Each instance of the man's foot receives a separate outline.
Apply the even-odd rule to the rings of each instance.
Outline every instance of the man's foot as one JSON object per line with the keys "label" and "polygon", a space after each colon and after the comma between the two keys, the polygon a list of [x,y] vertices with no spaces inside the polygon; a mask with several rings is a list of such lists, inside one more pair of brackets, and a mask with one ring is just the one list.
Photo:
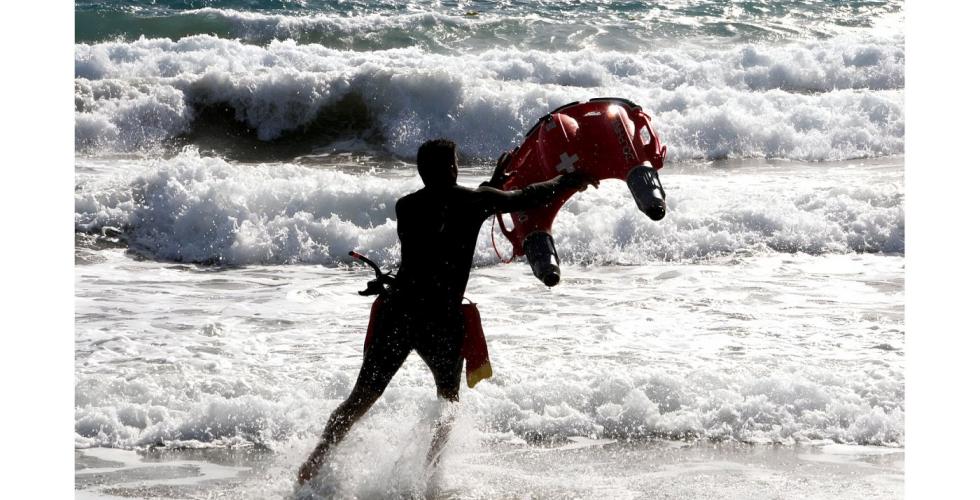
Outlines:
{"label": "man's foot", "polygon": [[304,464],[300,468],[298,474],[298,481],[300,485],[305,483],[317,475],[324,459],[326,449],[322,449],[318,446]]}

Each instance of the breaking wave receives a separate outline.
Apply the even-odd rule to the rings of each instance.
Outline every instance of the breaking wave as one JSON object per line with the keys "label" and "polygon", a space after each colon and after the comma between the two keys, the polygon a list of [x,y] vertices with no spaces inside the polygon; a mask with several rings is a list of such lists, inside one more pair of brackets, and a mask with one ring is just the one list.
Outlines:
{"label": "breaking wave", "polygon": [[[170,160],[135,162],[127,174],[83,180],[75,196],[75,231],[119,238],[132,250],[154,259],[227,265],[301,263],[336,265],[346,261],[350,249],[368,251],[392,266],[399,255],[393,200],[422,186],[415,175],[362,175],[290,164],[241,166],[189,150]],[[747,251],[805,252],[813,254],[859,252],[904,253],[904,192],[900,185],[828,186],[823,177],[801,176],[791,187],[772,193],[764,177],[746,176],[737,187],[716,176],[666,176],[670,217],[654,223],[638,211],[621,181],[606,181],[600,190],[590,190],[570,200],[556,219],[553,232],[563,260],[590,263],[638,263],[663,260],[696,259]],[[476,263],[484,266],[497,261],[485,226],[477,245]]]}
{"label": "breaking wave", "polygon": [[902,38],[835,39],[765,46],[739,45],[711,48],[682,46],[638,53],[584,50],[561,53],[498,48],[470,54],[442,55],[411,48],[358,53],[287,41],[272,41],[266,48],[200,34],[175,41],[160,39],[75,45],[75,145],[79,152],[134,151],[191,143],[224,152],[226,157],[246,159],[249,151],[288,145],[283,156],[294,157],[341,140],[362,139],[380,150],[408,159],[420,142],[439,135],[454,139],[468,158],[488,159],[517,144],[528,127],[540,116],[564,103],[605,95],[627,96],[651,112],[664,142],[670,147],[670,160],[734,158],[784,158],[802,160],[836,160],[900,154],[904,151],[904,51]]}

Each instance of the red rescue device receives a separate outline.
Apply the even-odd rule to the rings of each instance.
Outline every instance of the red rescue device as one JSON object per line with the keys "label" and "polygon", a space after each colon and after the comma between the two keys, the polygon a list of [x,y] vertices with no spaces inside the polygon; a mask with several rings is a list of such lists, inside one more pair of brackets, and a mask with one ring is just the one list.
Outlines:
{"label": "red rescue device", "polygon": [[[663,166],[667,148],[661,144],[648,116],[639,106],[623,98],[596,98],[584,103],[574,102],[558,108],[540,119],[526,135],[523,144],[512,152],[505,172],[511,175],[503,186],[504,190],[518,189],[533,183],[550,179],[559,174],[579,171],[596,180],[619,179],[626,182],[639,209],[654,221],[661,220],[666,214],[665,193],[657,173]],[[514,247],[514,256],[526,255],[535,276],[550,288],[560,281],[559,261],[551,233],[552,223],[560,208],[575,193],[569,193],[548,205],[510,215],[514,227],[508,230],[501,215],[496,216],[503,232]]]}

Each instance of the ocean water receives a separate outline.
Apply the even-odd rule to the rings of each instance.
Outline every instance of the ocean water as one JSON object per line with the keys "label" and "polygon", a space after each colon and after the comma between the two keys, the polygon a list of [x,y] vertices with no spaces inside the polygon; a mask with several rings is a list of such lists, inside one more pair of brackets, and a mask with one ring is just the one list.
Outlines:
{"label": "ocean water", "polygon": [[[875,467],[904,448],[904,11],[897,1],[452,2],[234,1],[76,1],[75,90],[76,391],[75,446],[81,458],[76,483],[80,496],[244,497],[417,497],[418,462],[436,406],[432,376],[413,354],[372,412],[341,447],[318,490],[293,492],[292,478],[334,407],[346,396],[356,376],[370,301],[356,294],[372,274],[346,257],[352,248],[394,269],[399,257],[393,201],[421,186],[413,165],[416,146],[428,138],[450,137],[460,146],[462,184],[473,186],[488,177],[497,154],[516,145],[539,116],[564,103],[601,96],[625,96],[644,107],[670,153],[661,177],[668,194],[668,216],[654,223],[637,210],[624,183],[612,180],[573,197],[558,216],[553,231],[563,266],[563,282],[550,291],[540,284],[523,261],[502,265],[493,250],[489,222],[481,232],[467,295],[480,305],[496,375],[462,394],[460,424],[430,485],[440,498],[638,497],[759,496],[739,482],[782,496],[901,496],[901,480],[893,474],[841,483],[840,476]],[[825,465],[779,472],[779,460],[757,455],[811,447],[824,453],[794,452],[802,464],[827,464],[826,457],[860,456],[844,473]],[[662,491],[661,486],[695,476],[712,478],[704,490]],[[139,458],[169,464],[148,484]],[[701,457],[713,464],[679,470],[677,458]],[[609,463],[640,474],[616,480]],[[105,479],[107,464],[118,464],[120,477]]]}

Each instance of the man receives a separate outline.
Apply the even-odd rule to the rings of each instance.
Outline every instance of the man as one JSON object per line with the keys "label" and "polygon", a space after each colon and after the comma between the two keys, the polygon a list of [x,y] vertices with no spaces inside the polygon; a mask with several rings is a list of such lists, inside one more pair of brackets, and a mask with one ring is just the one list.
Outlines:
{"label": "man", "polygon": [[[299,481],[303,483],[316,475],[329,449],[343,438],[351,427],[381,395],[413,348],[432,370],[439,398],[453,402],[457,402],[462,366],[461,346],[464,332],[460,308],[467,283],[478,233],[484,220],[497,213],[509,213],[547,204],[569,190],[580,190],[587,187],[588,179],[577,173],[562,175],[548,181],[530,185],[520,190],[504,191],[499,189],[505,181],[506,155],[501,157],[490,181],[475,190],[456,184],[458,171],[455,143],[440,139],[426,142],[418,149],[417,166],[425,187],[398,200],[396,207],[397,229],[401,244],[401,263],[391,292],[385,297],[376,318],[374,334],[365,350],[362,367],[350,396],[333,412],[318,444],[299,472]],[[448,436],[451,418],[440,419],[428,457],[429,464],[433,462]]]}

